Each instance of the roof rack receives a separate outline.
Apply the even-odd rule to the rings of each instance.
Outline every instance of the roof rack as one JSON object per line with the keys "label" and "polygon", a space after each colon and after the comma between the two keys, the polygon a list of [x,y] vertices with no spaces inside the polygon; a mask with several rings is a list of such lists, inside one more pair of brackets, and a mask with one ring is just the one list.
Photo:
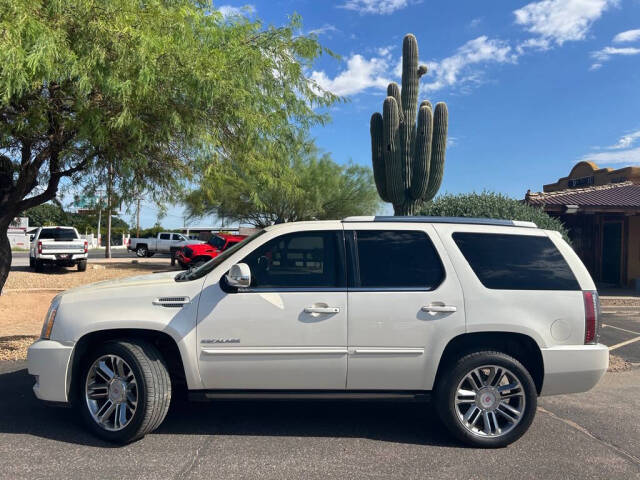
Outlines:
{"label": "roof rack", "polygon": [[401,217],[395,216],[354,216],[345,218],[341,221],[348,223],[357,222],[388,222],[431,223],[464,224],[490,225],[499,226],[510,226],[517,227],[538,228],[534,222],[526,221],[498,219],[465,217],[450,217],[428,216],[405,216]]}

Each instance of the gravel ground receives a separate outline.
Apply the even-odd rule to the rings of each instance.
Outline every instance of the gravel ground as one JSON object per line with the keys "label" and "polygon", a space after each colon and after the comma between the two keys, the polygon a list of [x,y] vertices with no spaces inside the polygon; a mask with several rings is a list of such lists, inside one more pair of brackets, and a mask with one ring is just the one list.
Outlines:
{"label": "gravel ground", "polygon": [[16,267],[12,269],[4,288],[6,290],[33,288],[43,288],[66,289],[99,281],[125,277],[165,270],[172,268],[166,260],[162,262],[154,261],[138,261],[134,263],[130,260],[125,261],[118,259],[112,259],[111,261],[91,262],[85,272],[78,272],[76,268],[47,268],[41,273],[37,273],[28,268]]}

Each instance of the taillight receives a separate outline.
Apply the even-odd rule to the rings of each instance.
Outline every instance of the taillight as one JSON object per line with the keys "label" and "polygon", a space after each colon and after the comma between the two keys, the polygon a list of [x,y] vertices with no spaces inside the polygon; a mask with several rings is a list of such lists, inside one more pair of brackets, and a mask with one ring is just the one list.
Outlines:
{"label": "taillight", "polygon": [[84,241],[84,253],[88,253],[88,242],[86,241]]}
{"label": "taillight", "polygon": [[597,292],[591,291],[584,291],[583,296],[585,312],[585,339],[584,343],[587,344],[597,343],[598,339],[599,319],[599,300]]}
{"label": "taillight", "polygon": [[39,241],[37,245],[38,250],[38,254],[41,254],[42,252],[42,242]]}

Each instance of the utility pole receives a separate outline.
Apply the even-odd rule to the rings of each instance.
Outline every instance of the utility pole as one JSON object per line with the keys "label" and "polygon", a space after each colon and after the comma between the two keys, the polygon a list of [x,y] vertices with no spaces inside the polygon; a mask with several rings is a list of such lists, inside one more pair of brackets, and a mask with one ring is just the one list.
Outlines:
{"label": "utility pole", "polygon": [[136,232],[137,230],[136,237],[139,238],[140,236],[140,208],[141,200],[139,195],[137,198],[137,204],[136,223]]}
{"label": "utility pole", "polygon": [[111,228],[112,218],[111,220],[112,212],[112,188],[113,166],[110,160],[108,167],[108,173],[107,196],[107,210],[108,214],[107,225],[107,242],[105,246],[105,258],[111,258]]}
{"label": "utility pole", "polygon": [[98,220],[97,229],[97,247],[100,247],[101,245],[100,238],[101,218],[101,207],[100,205],[98,206],[99,210]]}

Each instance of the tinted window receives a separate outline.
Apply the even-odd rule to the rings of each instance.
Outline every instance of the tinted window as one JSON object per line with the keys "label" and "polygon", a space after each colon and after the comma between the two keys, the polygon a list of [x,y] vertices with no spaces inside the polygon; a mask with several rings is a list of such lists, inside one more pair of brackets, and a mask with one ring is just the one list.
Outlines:
{"label": "tinted window", "polygon": [[165,233],[161,233],[163,234],[160,234],[160,239],[163,240],[169,240],[170,238],[170,234]]}
{"label": "tinted window", "polygon": [[186,240],[185,239],[182,235],[178,234],[173,234],[172,236],[173,240],[182,241]]}
{"label": "tinted window", "polygon": [[209,244],[213,247],[217,249],[222,249],[224,246],[226,242],[223,238],[216,235],[212,235],[208,241]]}
{"label": "tinted window", "polygon": [[441,283],[444,277],[444,270],[440,259],[431,241],[425,232],[411,231],[379,231],[361,230],[355,232],[358,256],[359,286],[363,288],[409,288],[434,289]]}
{"label": "tinted window", "polygon": [[578,282],[564,259],[551,240],[547,237],[501,234],[465,233],[459,232],[453,234],[453,238],[476,275],[485,287],[493,289],[528,290],[580,290]]}
{"label": "tinted window", "polygon": [[50,239],[57,241],[70,241],[74,240],[78,238],[76,234],[75,230],[68,228],[43,228],[40,233],[39,239]]}
{"label": "tinted window", "polygon": [[310,231],[283,235],[274,239],[259,247],[241,261],[249,265],[252,275],[252,281],[251,286],[255,288],[323,288],[342,287],[345,283],[345,276],[340,259],[339,242],[342,238],[341,232],[331,231]]}

